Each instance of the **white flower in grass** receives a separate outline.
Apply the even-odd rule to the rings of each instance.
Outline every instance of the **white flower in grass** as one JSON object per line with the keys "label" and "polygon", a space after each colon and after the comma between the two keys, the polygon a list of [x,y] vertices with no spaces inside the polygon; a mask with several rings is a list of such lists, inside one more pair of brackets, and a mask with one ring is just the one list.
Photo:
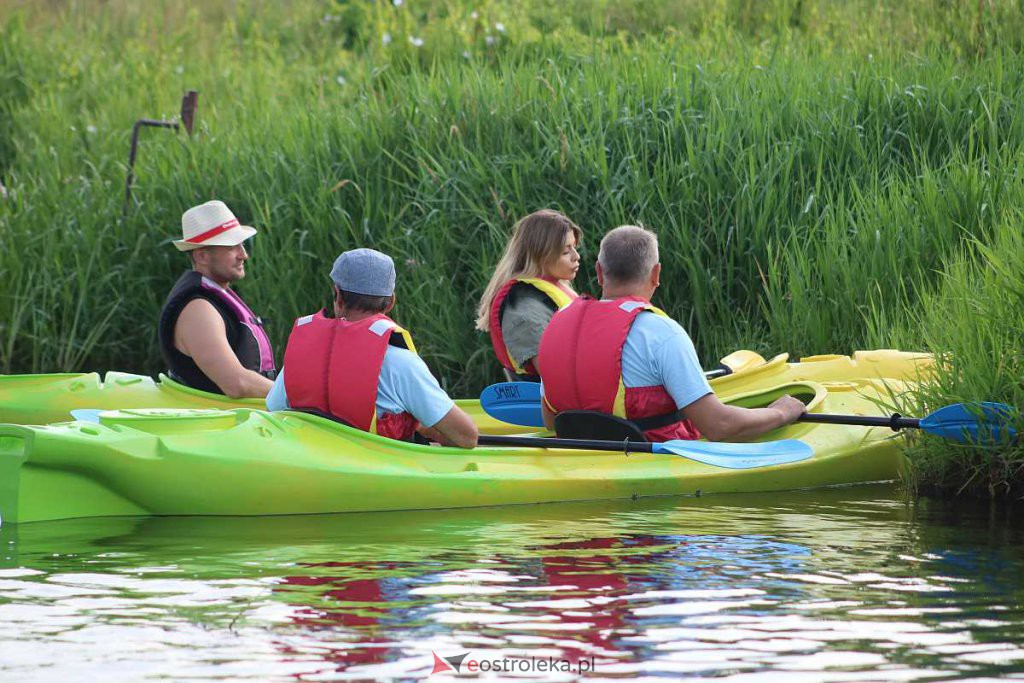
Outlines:
{"label": "white flower in grass", "polygon": [[184,66],[182,65],[178,65],[174,70],[175,74],[180,75],[184,74]]}
{"label": "white flower in grass", "polygon": [[393,6],[398,7],[402,6],[404,4],[404,0],[392,0],[392,2]]}
{"label": "white flower in grass", "polygon": [[506,29],[504,24],[500,22],[496,22],[498,23],[495,23],[495,29],[500,33],[504,33]]}
{"label": "white flower in grass", "polygon": [[467,50],[462,52],[462,56],[466,59],[470,59],[471,57],[471,53]]}
{"label": "white flower in grass", "polygon": [[336,77],[336,81],[339,86],[344,86],[347,82],[346,78],[344,76],[340,75]]}
{"label": "white flower in grass", "polygon": [[474,10],[471,14],[471,18],[475,20],[479,18],[479,14],[478,12]]}
{"label": "white flower in grass", "polygon": [[392,43],[392,36],[389,32],[385,32],[382,36],[382,45],[386,46]]}
{"label": "white flower in grass", "polygon": [[494,45],[495,41],[495,37],[489,35],[485,37],[485,43],[489,46]]}
{"label": "white flower in grass", "polygon": [[418,48],[423,46],[424,42],[422,38],[414,36],[410,36],[408,40],[413,46]]}
{"label": "white flower in grass", "polygon": [[96,134],[98,130],[96,126],[90,124],[86,127],[86,131],[90,134]]}
{"label": "white flower in grass", "polygon": [[9,195],[7,189],[4,185],[0,184],[0,199],[7,199]]}

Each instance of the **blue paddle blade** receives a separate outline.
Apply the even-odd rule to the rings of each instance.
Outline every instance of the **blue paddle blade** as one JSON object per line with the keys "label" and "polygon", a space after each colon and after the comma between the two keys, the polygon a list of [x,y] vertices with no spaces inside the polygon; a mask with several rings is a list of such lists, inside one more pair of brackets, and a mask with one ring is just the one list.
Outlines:
{"label": "blue paddle blade", "polygon": [[510,424],[542,428],[544,426],[541,408],[540,384],[532,382],[505,382],[491,385],[485,388],[480,395],[481,406],[486,413],[497,420]]}
{"label": "blue paddle blade", "polygon": [[79,421],[99,423],[99,416],[105,409],[75,409],[70,411],[70,414],[73,419]]}
{"label": "blue paddle blade", "polygon": [[679,440],[653,444],[653,452],[675,455],[713,466],[731,469],[747,469],[780,465],[805,460],[813,457],[813,451],[810,446],[800,440],[788,439],[761,443],[727,443]]}
{"label": "blue paddle blade", "polygon": [[982,402],[975,404],[956,404],[944,407],[921,419],[919,427],[926,432],[962,443],[992,445],[1010,443],[1016,439],[1018,431],[1012,426],[1017,412],[1009,405],[990,402]]}

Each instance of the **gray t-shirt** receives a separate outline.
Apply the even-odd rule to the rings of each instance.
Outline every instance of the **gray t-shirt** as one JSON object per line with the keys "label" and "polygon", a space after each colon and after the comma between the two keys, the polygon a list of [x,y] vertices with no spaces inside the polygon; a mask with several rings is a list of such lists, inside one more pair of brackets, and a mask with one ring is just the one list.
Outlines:
{"label": "gray t-shirt", "polygon": [[555,304],[548,296],[529,284],[518,284],[511,289],[505,302],[501,322],[501,329],[505,344],[513,360],[521,366],[528,360],[535,358],[538,352],[541,336],[557,308]]}

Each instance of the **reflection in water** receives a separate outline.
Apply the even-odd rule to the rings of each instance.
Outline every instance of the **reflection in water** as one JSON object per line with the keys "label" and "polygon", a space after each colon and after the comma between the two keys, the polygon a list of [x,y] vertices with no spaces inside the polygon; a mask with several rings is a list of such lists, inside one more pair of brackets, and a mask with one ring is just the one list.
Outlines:
{"label": "reflection in water", "polygon": [[472,652],[474,657],[550,657],[594,661],[598,677],[679,676],[743,680],[899,680],[1010,675],[1024,666],[1019,574],[1024,564],[1020,525],[975,514],[958,502],[955,520],[944,503],[904,504],[891,489],[862,487],[821,492],[408,513],[245,519],[142,519],[80,520],[0,528],[0,678],[21,680],[110,676],[121,678],[328,680],[335,678],[415,678],[430,674],[434,657]]}

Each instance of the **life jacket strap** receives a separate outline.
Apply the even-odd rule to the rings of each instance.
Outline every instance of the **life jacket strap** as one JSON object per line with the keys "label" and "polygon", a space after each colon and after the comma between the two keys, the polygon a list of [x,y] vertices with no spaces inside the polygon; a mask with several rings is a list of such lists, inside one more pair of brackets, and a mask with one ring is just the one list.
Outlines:
{"label": "life jacket strap", "polygon": [[685,419],[681,411],[677,410],[669,413],[641,418],[631,418],[630,421],[635,424],[644,432],[669,426]]}

